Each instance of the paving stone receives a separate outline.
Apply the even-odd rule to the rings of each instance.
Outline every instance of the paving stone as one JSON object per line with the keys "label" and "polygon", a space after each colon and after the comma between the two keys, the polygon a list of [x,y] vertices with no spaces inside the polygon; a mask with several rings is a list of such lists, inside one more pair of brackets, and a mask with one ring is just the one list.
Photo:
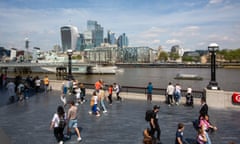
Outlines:
{"label": "paving stone", "polygon": [[[145,112],[147,109],[151,109],[154,104],[158,104],[161,106],[159,114],[159,123],[162,131],[161,140],[163,144],[174,144],[175,140],[175,134],[178,122],[183,122],[185,125],[184,137],[190,139],[195,139],[197,134],[192,125],[192,121],[198,117],[199,105],[195,105],[195,108],[187,107],[182,105],[169,107],[163,102],[155,102],[152,104],[147,104],[146,101],[140,100],[130,100],[126,99],[121,103],[114,101],[113,105],[107,105],[108,112],[103,114],[98,118],[93,115],[89,115],[88,112],[90,109],[89,101],[78,106],[78,122],[81,134],[83,140],[79,143],[88,144],[142,144],[143,130],[150,126],[144,119]],[[60,91],[53,91],[46,94],[42,93],[33,96],[28,100],[21,102],[14,103],[10,105],[5,105],[0,107],[0,128],[5,135],[9,138],[13,144],[52,144],[57,143],[53,135],[53,131],[49,129],[51,119],[58,106],[63,104],[60,100]],[[240,117],[240,109],[211,109],[210,107],[209,112],[211,122],[218,127],[219,130],[210,135],[213,144],[226,144],[230,141],[235,141],[236,143],[240,141],[239,135],[240,131],[239,121]],[[66,144],[77,144],[77,136],[73,135],[70,140],[65,141]],[[74,98],[68,95],[68,101]],[[87,95],[86,98],[89,99],[91,95]],[[67,105],[66,110],[67,112],[68,107]]]}

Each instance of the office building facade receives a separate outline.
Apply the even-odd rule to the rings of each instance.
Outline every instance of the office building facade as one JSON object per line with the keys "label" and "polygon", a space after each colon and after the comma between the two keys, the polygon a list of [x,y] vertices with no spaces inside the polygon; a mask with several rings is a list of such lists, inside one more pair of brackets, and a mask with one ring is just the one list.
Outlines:
{"label": "office building facade", "polygon": [[118,47],[122,48],[127,47],[128,47],[128,38],[124,32],[123,34],[118,37],[118,39],[117,43]]}
{"label": "office building facade", "polygon": [[61,27],[61,35],[62,47],[62,51],[65,52],[69,49],[76,50],[77,46],[77,42],[79,37],[79,33],[77,27],[73,26],[72,26],[68,25],[70,26],[65,26]]}
{"label": "office building facade", "polygon": [[87,23],[87,31],[90,32],[91,32],[92,43],[94,47],[100,46],[101,44],[102,42],[103,44],[104,34],[104,30],[102,26],[101,28],[101,25],[96,22],[98,21],[88,20]]}

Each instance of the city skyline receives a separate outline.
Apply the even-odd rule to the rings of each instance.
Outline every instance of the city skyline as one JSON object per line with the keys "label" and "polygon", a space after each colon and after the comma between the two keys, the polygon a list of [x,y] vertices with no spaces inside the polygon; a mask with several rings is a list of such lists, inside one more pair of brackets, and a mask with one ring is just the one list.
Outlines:
{"label": "city skyline", "polygon": [[87,20],[94,20],[101,24],[104,29],[104,37],[107,37],[107,31],[110,30],[115,33],[117,37],[124,33],[128,36],[129,42],[129,46],[148,46],[156,50],[161,45],[165,51],[169,51],[173,45],[179,45],[186,50],[206,49],[209,44],[213,42],[218,43],[221,49],[232,49],[239,48],[240,27],[239,12],[240,1],[232,0],[184,0],[186,1],[172,0],[167,1],[155,0],[148,1],[142,0],[107,0],[103,1],[93,0],[68,0],[70,1],[44,0],[39,1],[31,0],[4,0],[0,2],[0,46],[7,48],[16,48],[25,49],[25,38],[29,38],[29,48],[39,47],[43,50],[48,50],[52,49],[54,45],[61,45],[61,40],[60,27],[67,25],[75,25],[79,30],[79,34],[87,30]]}

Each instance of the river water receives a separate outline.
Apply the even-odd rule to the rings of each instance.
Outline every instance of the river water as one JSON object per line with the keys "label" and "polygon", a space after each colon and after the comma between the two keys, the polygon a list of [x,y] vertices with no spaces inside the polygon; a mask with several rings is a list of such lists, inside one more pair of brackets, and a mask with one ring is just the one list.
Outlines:
{"label": "river water", "polygon": [[[210,69],[206,68],[124,68],[124,72],[120,73],[118,73],[115,75],[83,75],[79,77],[79,81],[80,80],[87,82],[92,83],[99,79],[103,79],[106,83],[110,83],[117,82],[121,84],[121,85],[145,87],[148,83],[148,82],[152,82],[153,86],[157,88],[166,88],[166,87],[170,81],[174,84],[179,83],[182,87],[184,89],[188,88],[186,87],[191,87],[195,90],[203,90],[208,85],[210,80],[211,80],[211,73]],[[217,69],[216,72],[216,81],[217,81],[220,88],[220,89],[224,90],[233,91],[240,91],[240,69]],[[173,78],[179,73],[186,74],[196,74],[203,78],[203,80],[178,80]]]}
{"label": "river water", "polygon": [[[211,78],[211,72],[210,68],[120,68],[124,71],[119,73],[115,75],[88,75],[74,74],[75,78],[84,83],[95,83],[97,80],[102,79],[108,84],[111,84],[115,82],[119,83],[125,86],[130,86],[147,87],[148,82],[152,82],[153,86],[156,88],[166,88],[166,87],[170,81],[174,84],[179,83],[183,89],[187,89],[187,87],[191,87],[195,90],[203,90],[208,85]],[[220,89],[228,91],[240,91],[240,69],[231,69],[217,68],[216,71],[216,80]],[[202,80],[178,80],[173,78],[179,73],[184,74],[194,74],[198,75],[204,79]],[[48,74],[50,79],[56,79],[55,74]],[[40,77],[43,78],[45,74],[41,74]]]}

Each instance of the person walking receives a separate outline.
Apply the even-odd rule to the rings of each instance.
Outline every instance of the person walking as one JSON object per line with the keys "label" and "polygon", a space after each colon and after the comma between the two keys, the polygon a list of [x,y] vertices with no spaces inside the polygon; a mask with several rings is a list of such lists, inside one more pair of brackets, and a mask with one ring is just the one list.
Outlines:
{"label": "person walking", "polygon": [[113,89],[113,85],[110,85],[108,88],[108,96],[109,104],[112,105],[112,97]]}
{"label": "person walking", "polygon": [[96,81],[94,85],[95,87],[96,92],[98,93],[101,87],[103,87],[103,81],[101,79],[97,81],[97,83]]}
{"label": "person walking", "polygon": [[202,97],[201,100],[201,107],[199,113],[199,119],[200,121],[201,117],[205,117],[203,116],[208,115],[208,106],[206,102],[206,98],[204,97]]}
{"label": "person walking", "polygon": [[24,100],[24,91],[25,87],[22,81],[17,87],[17,89],[18,101],[20,101]]}
{"label": "person walking", "polygon": [[106,113],[107,111],[105,104],[104,100],[105,102],[105,92],[102,87],[99,89],[99,93],[98,96],[100,100],[100,104],[103,110],[103,113]]}
{"label": "person walking", "polygon": [[15,96],[15,88],[16,86],[13,81],[9,81],[6,86],[6,87],[8,91],[8,95],[9,97],[14,96]]}
{"label": "person walking", "polygon": [[89,114],[93,114],[92,113],[96,115],[98,118],[100,115],[100,113],[98,109],[98,98],[97,93],[98,92],[94,91],[91,98],[90,102],[91,110],[89,113]]}
{"label": "person walking", "polygon": [[81,89],[79,84],[76,84],[76,86],[74,86],[74,89],[76,97],[76,104],[77,106],[80,102],[81,104],[81,98],[80,100],[81,93]]}
{"label": "person walking", "polygon": [[158,122],[158,118],[159,118],[158,114],[160,107],[161,106],[155,105],[154,104],[152,115],[151,113],[151,118],[149,122],[151,129],[150,133],[153,139],[154,137],[155,139],[155,131],[157,131],[157,141],[160,142],[160,140],[161,130]]}
{"label": "person walking", "polygon": [[147,88],[147,102],[152,103],[152,96],[153,86],[151,82],[149,82]]}
{"label": "person walking", "polygon": [[67,137],[70,138],[71,136],[71,130],[73,127],[77,135],[78,136],[77,141],[81,141],[82,139],[80,135],[80,132],[78,128],[77,115],[77,107],[75,106],[75,102],[73,101],[71,101],[69,111],[68,109],[67,119],[68,117],[68,122]]}
{"label": "person walking", "polygon": [[53,132],[56,139],[59,144],[63,144],[64,137],[63,133],[66,123],[66,114],[63,107],[62,106],[58,106],[57,111],[54,115],[51,122],[50,129],[53,129]]}
{"label": "person walking", "polygon": [[48,91],[49,83],[49,79],[47,75],[46,75],[43,80],[44,84],[44,92],[46,93]]}
{"label": "person walking", "polygon": [[210,124],[209,120],[209,116],[206,114],[205,116],[201,118],[199,125],[200,128],[203,129],[206,136],[207,140],[206,144],[211,144],[211,141],[209,136],[208,133],[210,129],[215,130],[217,130],[217,127]]}
{"label": "person walking", "polygon": [[116,92],[117,99],[118,101],[122,101],[122,98],[120,96],[120,85],[116,83],[114,83],[114,89]]}
{"label": "person walking", "polygon": [[198,129],[197,142],[199,144],[206,144],[207,142],[207,138],[203,129],[201,128]]}
{"label": "person walking", "polygon": [[174,87],[170,81],[167,87],[166,94],[167,92],[167,100],[168,106],[171,106],[173,103],[173,97],[174,91]]}
{"label": "person walking", "polygon": [[81,104],[87,101],[85,99],[86,93],[86,89],[83,83],[80,83],[80,89],[81,91],[80,96],[81,100]]}
{"label": "person walking", "polygon": [[41,81],[38,76],[36,76],[35,81],[35,89],[36,93],[38,93],[40,89],[41,83]]}
{"label": "person walking", "polygon": [[175,144],[190,144],[184,139],[183,134],[184,128],[184,124],[183,123],[179,123],[178,126],[176,133]]}
{"label": "person walking", "polygon": [[176,105],[179,105],[180,104],[181,96],[181,86],[177,83],[175,86],[175,90],[174,94]]}

